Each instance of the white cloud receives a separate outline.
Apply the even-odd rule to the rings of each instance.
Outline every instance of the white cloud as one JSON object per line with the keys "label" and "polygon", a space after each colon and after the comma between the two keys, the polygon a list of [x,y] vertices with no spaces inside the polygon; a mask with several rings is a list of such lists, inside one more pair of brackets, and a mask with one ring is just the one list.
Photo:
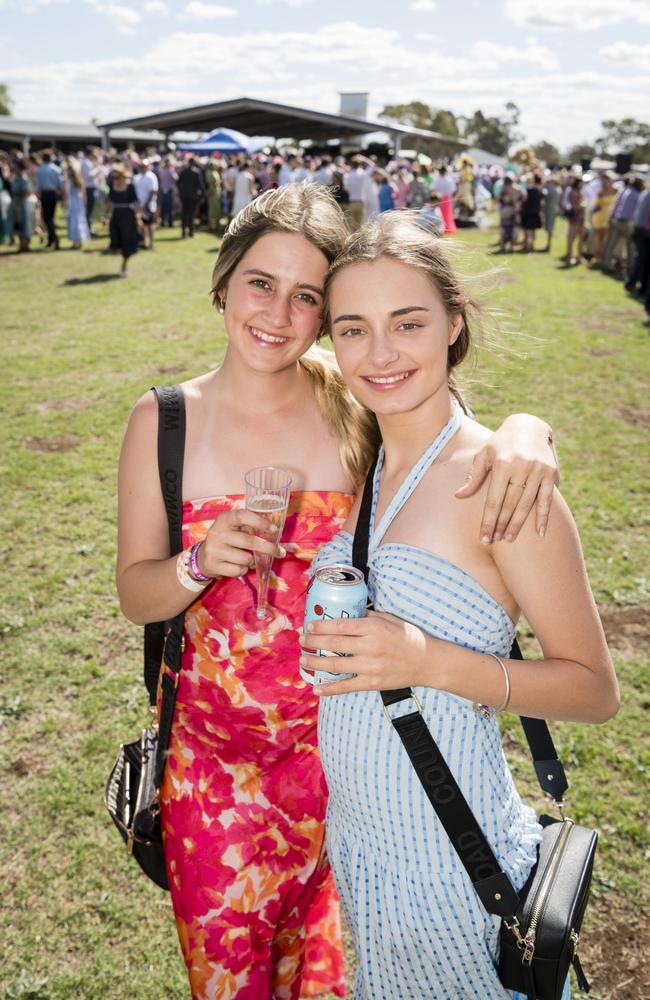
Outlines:
{"label": "white cloud", "polygon": [[436,3],[432,0],[413,0],[410,5],[411,9],[416,12],[433,12],[436,8]]}
{"label": "white cloud", "polygon": [[650,67],[650,44],[638,44],[621,41],[602,47],[599,51],[599,55],[609,62],[620,62],[631,68],[646,70]]}
{"label": "white cloud", "polygon": [[532,44],[522,47],[503,45],[487,41],[478,41],[472,47],[469,54],[475,66],[476,62],[489,66],[497,66],[503,64],[520,63],[527,66],[543,69],[552,70],[558,68],[558,59],[551,50],[540,45]]}
{"label": "white cloud", "polygon": [[256,0],[256,3],[261,6],[269,6],[281,3],[283,3],[293,8],[300,8],[316,1],[314,0]]}
{"label": "white cloud", "polygon": [[162,2],[162,0],[148,0],[143,6],[146,13],[151,14],[159,13],[163,15],[169,13],[167,3]]}
{"label": "white cloud", "polygon": [[238,13],[235,8],[218,4],[201,2],[203,0],[193,0],[184,7],[179,16],[180,19],[204,20],[214,20],[235,17]]}
{"label": "white cloud", "polygon": [[100,4],[97,8],[106,14],[120,25],[131,28],[140,23],[142,18],[139,12],[132,8],[116,4]]}
{"label": "white cloud", "polygon": [[629,19],[635,20],[643,24],[650,24],[650,6],[646,0],[504,0],[504,13],[518,26],[533,29],[569,30],[586,31],[617,23]]}
{"label": "white cloud", "polygon": [[[440,42],[423,45],[394,31],[348,21],[308,30],[233,31],[233,23],[172,33],[156,42],[147,42],[136,56],[32,63],[5,69],[3,77],[14,99],[16,117],[106,121],[214,100],[251,96],[335,113],[339,106],[338,90],[352,90],[359,85],[359,66],[363,67],[364,89],[371,91],[371,119],[386,105],[418,100],[465,115],[480,107],[487,114],[502,114],[506,101],[514,99],[523,111],[521,128],[530,142],[545,138],[562,147],[600,135],[602,119],[629,116],[645,120],[650,89],[650,68],[623,72],[614,67],[602,73],[563,73],[547,68],[553,55],[540,46],[522,46],[516,59],[511,46],[474,46],[451,57]],[[151,79],[166,79],[164,92],[150,86]]]}

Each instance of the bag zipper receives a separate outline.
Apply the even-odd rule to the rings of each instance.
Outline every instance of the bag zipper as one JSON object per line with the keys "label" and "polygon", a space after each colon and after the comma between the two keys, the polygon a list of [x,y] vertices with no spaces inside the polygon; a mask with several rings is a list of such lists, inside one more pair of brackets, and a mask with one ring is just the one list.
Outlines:
{"label": "bag zipper", "polygon": [[548,863],[541,883],[532,906],[530,919],[528,928],[524,936],[519,935],[517,943],[523,951],[523,963],[530,966],[534,955],[537,926],[555,878],[569,835],[574,824],[571,819],[563,819],[563,828],[560,833],[551,857]]}

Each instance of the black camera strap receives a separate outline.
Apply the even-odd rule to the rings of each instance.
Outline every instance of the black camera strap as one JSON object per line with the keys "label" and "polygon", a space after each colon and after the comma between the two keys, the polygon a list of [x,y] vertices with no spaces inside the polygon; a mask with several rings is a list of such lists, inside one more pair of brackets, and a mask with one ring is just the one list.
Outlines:
{"label": "black camera strap", "polygon": [[[410,687],[380,692],[385,711],[402,742],[425,791],[487,911],[503,918],[512,917],[519,903],[519,897],[508,877],[501,869],[496,857],[421,714],[419,704]],[[545,721],[521,716],[522,723],[542,790],[560,803],[568,784]],[[367,476],[359,517],[354,535],[352,560],[355,567],[363,572],[368,583],[368,546],[376,460]],[[393,719],[389,707],[408,700],[416,709]],[[516,639],[510,654],[512,658],[523,658]]]}

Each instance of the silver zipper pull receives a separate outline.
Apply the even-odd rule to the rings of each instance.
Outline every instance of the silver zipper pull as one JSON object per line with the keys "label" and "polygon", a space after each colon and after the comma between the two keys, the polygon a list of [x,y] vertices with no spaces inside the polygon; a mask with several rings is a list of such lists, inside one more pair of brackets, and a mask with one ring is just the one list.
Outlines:
{"label": "silver zipper pull", "polygon": [[524,947],[522,961],[525,964],[530,966],[533,959],[535,948],[535,931],[529,928],[523,940],[524,942]]}

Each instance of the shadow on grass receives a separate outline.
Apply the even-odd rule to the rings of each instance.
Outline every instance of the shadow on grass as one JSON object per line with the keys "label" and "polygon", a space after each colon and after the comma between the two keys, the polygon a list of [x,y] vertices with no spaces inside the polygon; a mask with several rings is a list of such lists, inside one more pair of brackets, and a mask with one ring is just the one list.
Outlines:
{"label": "shadow on grass", "polygon": [[115,280],[121,277],[120,272],[105,274],[98,274],[83,278],[69,278],[62,282],[62,287],[72,287],[76,286],[103,283]]}

